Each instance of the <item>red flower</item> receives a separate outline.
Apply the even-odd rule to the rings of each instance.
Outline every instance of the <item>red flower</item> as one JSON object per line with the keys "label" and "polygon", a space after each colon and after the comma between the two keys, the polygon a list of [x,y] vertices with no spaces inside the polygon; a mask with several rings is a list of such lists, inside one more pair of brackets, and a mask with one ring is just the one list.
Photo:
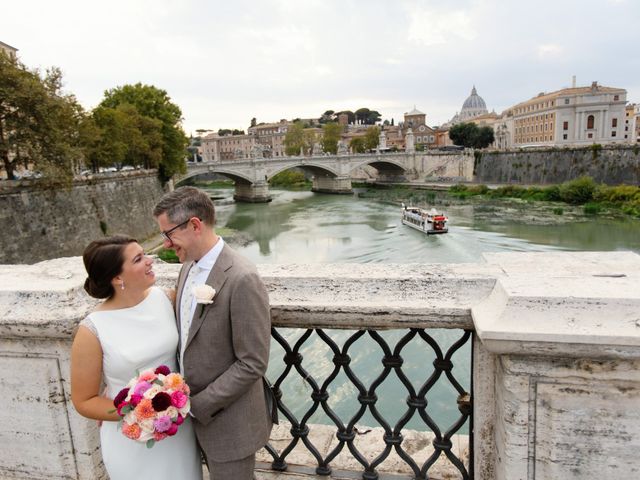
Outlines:
{"label": "red flower", "polygon": [[154,373],[157,374],[167,375],[172,372],[171,371],[168,366],[164,365],[161,365],[156,368]]}
{"label": "red flower", "polygon": [[180,415],[178,415],[174,423],[179,426],[180,425],[184,422],[184,417],[183,417]]}
{"label": "red flower", "polygon": [[130,399],[130,402],[134,407],[138,405],[143,398],[143,396],[138,394],[133,394]]}
{"label": "red flower", "polygon": [[165,433],[169,436],[172,436],[176,434],[178,430],[178,426],[176,423],[172,423],[168,430],[163,433]]}
{"label": "red flower", "polygon": [[152,406],[156,412],[161,412],[165,410],[171,406],[171,396],[164,392],[158,392],[152,400]]}
{"label": "red flower", "polygon": [[124,402],[128,394],[129,390],[129,388],[124,388],[116,395],[113,401],[114,407],[118,408],[122,402]]}

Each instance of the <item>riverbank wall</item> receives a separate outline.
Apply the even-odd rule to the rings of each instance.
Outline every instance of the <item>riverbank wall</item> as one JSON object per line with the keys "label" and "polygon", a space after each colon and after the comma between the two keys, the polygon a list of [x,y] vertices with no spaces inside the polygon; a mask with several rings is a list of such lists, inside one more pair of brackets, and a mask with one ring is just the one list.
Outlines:
{"label": "riverbank wall", "polygon": [[507,183],[531,185],[556,184],[572,180],[581,176],[590,176],[598,183],[613,185],[627,184],[632,185],[640,185],[640,149],[636,146],[607,146],[593,145],[585,148],[554,148],[530,150],[476,152],[473,171],[473,181],[480,183]]}
{"label": "riverbank wall", "polygon": [[77,179],[67,188],[45,189],[36,181],[10,181],[0,183],[0,237],[2,244],[0,251],[0,264],[9,264],[33,263],[51,258],[80,255],[85,247],[91,240],[102,237],[106,234],[124,233],[142,240],[158,232],[151,212],[155,204],[165,192],[155,170],[94,175]]}

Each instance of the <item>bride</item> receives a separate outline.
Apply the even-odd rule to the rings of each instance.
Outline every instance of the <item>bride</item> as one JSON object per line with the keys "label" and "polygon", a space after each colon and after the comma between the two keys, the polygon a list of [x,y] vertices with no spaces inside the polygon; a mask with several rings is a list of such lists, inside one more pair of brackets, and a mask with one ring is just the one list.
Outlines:
{"label": "bride", "polygon": [[[154,286],[155,275],[152,269],[152,259],[144,254],[142,247],[132,238],[124,236],[114,236],[92,242],[84,251],[83,258],[88,275],[84,288],[91,296],[105,300],[81,322],[73,342],[71,354],[71,397],[76,410],[85,417],[101,421],[100,433],[102,457],[111,480],[152,480],[169,479],[202,480],[202,466],[191,421],[187,417],[176,434],[156,443],[153,448],[147,448],[145,444],[131,440],[123,435],[118,426],[119,416],[114,411],[113,398],[138,372],[166,364],[172,371],[176,371],[176,354],[178,335],[172,303],[164,290]],[[106,390],[101,386],[104,378]]]}

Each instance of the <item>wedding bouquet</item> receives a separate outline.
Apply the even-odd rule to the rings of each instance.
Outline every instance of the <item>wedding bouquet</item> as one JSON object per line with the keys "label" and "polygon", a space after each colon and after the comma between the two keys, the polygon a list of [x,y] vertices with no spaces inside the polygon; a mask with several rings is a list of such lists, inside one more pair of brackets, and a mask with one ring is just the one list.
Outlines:
{"label": "wedding bouquet", "polygon": [[141,442],[145,442],[148,448],[152,447],[156,442],[176,434],[185,417],[190,411],[189,388],[180,373],[172,373],[167,366],[162,365],[157,368],[143,371],[131,380],[116,396],[113,401],[116,411],[121,418],[122,433],[129,438]]}

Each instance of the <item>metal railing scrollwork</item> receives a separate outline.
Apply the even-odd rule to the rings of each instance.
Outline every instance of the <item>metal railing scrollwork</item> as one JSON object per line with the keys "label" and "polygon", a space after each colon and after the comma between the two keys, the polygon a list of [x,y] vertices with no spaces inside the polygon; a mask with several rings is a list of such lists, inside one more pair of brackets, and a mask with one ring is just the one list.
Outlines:
{"label": "metal railing scrollwork", "polygon": [[[454,452],[452,438],[466,423],[470,436],[473,431],[472,418],[471,367],[468,372],[468,392],[455,377],[453,357],[464,345],[471,356],[473,331],[458,330],[462,334],[444,353],[435,338],[424,329],[411,327],[392,348],[377,330],[359,330],[347,337],[342,347],[323,329],[307,329],[291,346],[283,335],[274,326],[271,337],[283,348],[284,370],[272,381],[281,416],[291,423],[291,441],[279,453],[270,443],[265,447],[273,459],[271,469],[284,472],[288,468],[287,457],[300,441],[317,462],[315,472],[319,475],[331,475],[331,463],[346,447],[352,456],[362,466],[362,479],[375,480],[380,478],[378,468],[394,450],[410,469],[415,479],[428,479],[430,469],[443,453],[463,479],[471,479],[474,473]],[[427,397],[439,380],[448,382],[457,393],[458,418],[444,432],[437,418],[433,418]],[[352,368],[352,358],[357,349],[354,344],[366,335],[381,349],[381,371],[367,386]],[[405,411],[392,426],[378,408],[378,388],[392,374],[407,390]],[[305,368],[301,351],[313,333],[331,350],[333,369],[325,379],[317,378]],[[422,429],[433,432],[433,453],[420,465],[403,446],[403,430],[412,419],[414,423],[421,418]],[[432,367],[424,366],[425,377],[417,389],[402,369],[405,364],[402,353],[410,341],[422,341],[433,357]],[[367,411],[384,431],[383,439],[384,449],[372,460],[368,460],[362,452],[358,450],[355,440],[358,433],[358,425]],[[330,404],[330,387],[342,371],[358,392],[352,403],[357,403],[359,409],[349,418],[340,418]],[[336,427],[337,444],[324,457],[310,438],[308,421],[320,408]],[[307,386],[311,405],[306,410],[301,418],[297,418],[283,396],[282,387],[284,380],[297,374]],[[473,464],[472,454],[470,450],[468,466]],[[468,448],[472,448],[471,437]]]}

